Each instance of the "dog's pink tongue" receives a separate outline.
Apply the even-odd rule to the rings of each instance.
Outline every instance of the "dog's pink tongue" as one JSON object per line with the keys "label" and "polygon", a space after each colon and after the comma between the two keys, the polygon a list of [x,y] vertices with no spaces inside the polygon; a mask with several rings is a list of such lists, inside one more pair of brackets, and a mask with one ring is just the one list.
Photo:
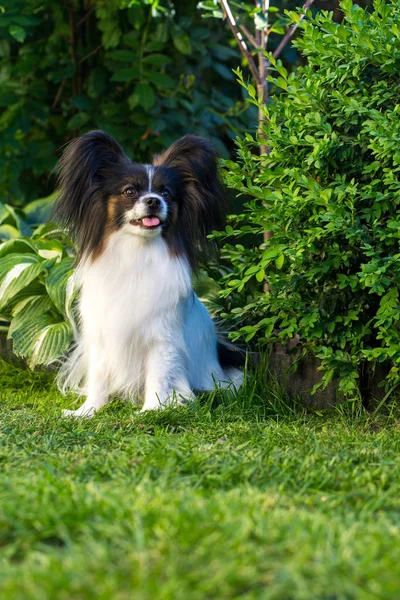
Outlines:
{"label": "dog's pink tongue", "polygon": [[142,223],[147,227],[151,227],[158,226],[160,223],[160,219],[157,217],[145,217],[142,219]]}

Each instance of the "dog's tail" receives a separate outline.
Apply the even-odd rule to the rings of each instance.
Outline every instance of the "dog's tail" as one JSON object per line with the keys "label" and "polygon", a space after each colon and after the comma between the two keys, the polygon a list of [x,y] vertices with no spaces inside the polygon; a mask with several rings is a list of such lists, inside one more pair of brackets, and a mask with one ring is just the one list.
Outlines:
{"label": "dog's tail", "polygon": [[246,364],[246,354],[243,350],[223,339],[217,339],[217,345],[218,361],[224,372],[228,384],[233,384],[236,389],[239,389],[244,380],[244,368]]}
{"label": "dog's tail", "polygon": [[218,337],[217,345],[218,359],[221,366],[230,381],[238,388],[242,385],[248,368],[256,368],[260,362],[260,357],[259,353],[241,348],[229,342],[225,338]]}
{"label": "dog's tail", "polygon": [[237,369],[244,368],[246,361],[246,354],[243,350],[231,343],[223,339],[218,339],[217,343],[217,347],[218,359],[221,366],[224,370],[233,369]]}

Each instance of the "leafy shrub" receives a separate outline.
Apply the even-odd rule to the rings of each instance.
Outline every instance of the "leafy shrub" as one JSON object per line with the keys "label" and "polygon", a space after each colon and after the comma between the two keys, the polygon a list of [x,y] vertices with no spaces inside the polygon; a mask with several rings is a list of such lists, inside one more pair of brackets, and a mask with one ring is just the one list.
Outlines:
{"label": "leafy shrub", "polygon": [[[309,63],[289,75],[280,62],[272,61],[270,82],[281,91],[263,110],[266,120],[264,129],[265,139],[255,139],[249,134],[238,142],[238,162],[225,161],[225,179],[228,186],[249,198],[241,215],[233,220],[221,237],[228,235],[231,243],[224,245],[224,257],[233,270],[223,280],[222,296],[229,300],[230,309],[226,317],[239,331],[230,337],[256,341],[264,349],[276,341],[285,343],[298,334],[303,355],[311,354],[321,359],[325,385],[333,378],[340,378],[340,390],[349,397],[357,397],[360,372],[366,364],[388,363],[391,367],[389,380],[394,388],[400,381],[400,314],[399,295],[400,273],[400,156],[398,140],[400,133],[400,1],[376,0],[371,13],[346,0],[341,5],[345,18],[341,24],[333,23],[331,13],[323,12],[302,24],[303,35],[295,44]],[[252,248],[240,243],[242,237],[259,235],[268,229],[275,235],[267,243]],[[259,105],[253,87],[246,84],[238,70],[239,81],[248,90],[251,102]],[[271,154],[259,156],[256,148],[263,143],[269,144]],[[266,282],[270,292],[263,291]]]}

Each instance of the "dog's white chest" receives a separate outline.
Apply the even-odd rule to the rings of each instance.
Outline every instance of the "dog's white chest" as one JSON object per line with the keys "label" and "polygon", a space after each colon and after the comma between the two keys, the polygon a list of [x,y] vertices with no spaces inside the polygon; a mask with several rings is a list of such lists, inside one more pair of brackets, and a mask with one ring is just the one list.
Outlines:
{"label": "dog's white chest", "polygon": [[174,310],[182,300],[192,291],[190,269],[185,261],[169,255],[167,246],[161,238],[150,242],[131,236],[118,237],[115,233],[114,239],[110,239],[109,246],[93,264],[83,266],[82,279],[81,312],[84,322],[92,325],[94,329],[123,337],[136,331],[142,333],[152,329],[152,322],[156,321],[167,311]]}

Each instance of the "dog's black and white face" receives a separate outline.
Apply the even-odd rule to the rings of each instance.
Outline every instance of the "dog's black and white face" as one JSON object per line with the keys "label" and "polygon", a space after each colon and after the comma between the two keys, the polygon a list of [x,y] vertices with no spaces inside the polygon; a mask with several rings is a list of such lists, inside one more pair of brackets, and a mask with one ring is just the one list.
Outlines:
{"label": "dog's black and white face", "polygon": [[108,194],[107,225],[110,231],[122,228],[128,233],[149,238],[168,233],[169,228],[173,228],[178,216],[179,206],[182,201],[180,194],[184,185],[176,171],[160,166],[131,164],[127,165],[125,175],[118,179],[109,181],[107,193]]}
{"label": "dog's black and white face", "polygon": [[201,137],[188,135],[175,142],[167,151],[155,158],[152,165],[142,165],[131,161],[112,137],[102,131],[92,131],[71,142],[63,154],[59,164],[60,197],[55,208],[56,218],[70,230],[77,243],[80,255],[94,259],[103,251],[108,237],[118,230],[150,240],[163,235],[171,252],[185,255],[192,266],[196,266],[199,254],[208,250],[210,246],[207,236],[212,230],[222,226],[222,214],[223,194],[218,174],[216,153],[211,143]]}

